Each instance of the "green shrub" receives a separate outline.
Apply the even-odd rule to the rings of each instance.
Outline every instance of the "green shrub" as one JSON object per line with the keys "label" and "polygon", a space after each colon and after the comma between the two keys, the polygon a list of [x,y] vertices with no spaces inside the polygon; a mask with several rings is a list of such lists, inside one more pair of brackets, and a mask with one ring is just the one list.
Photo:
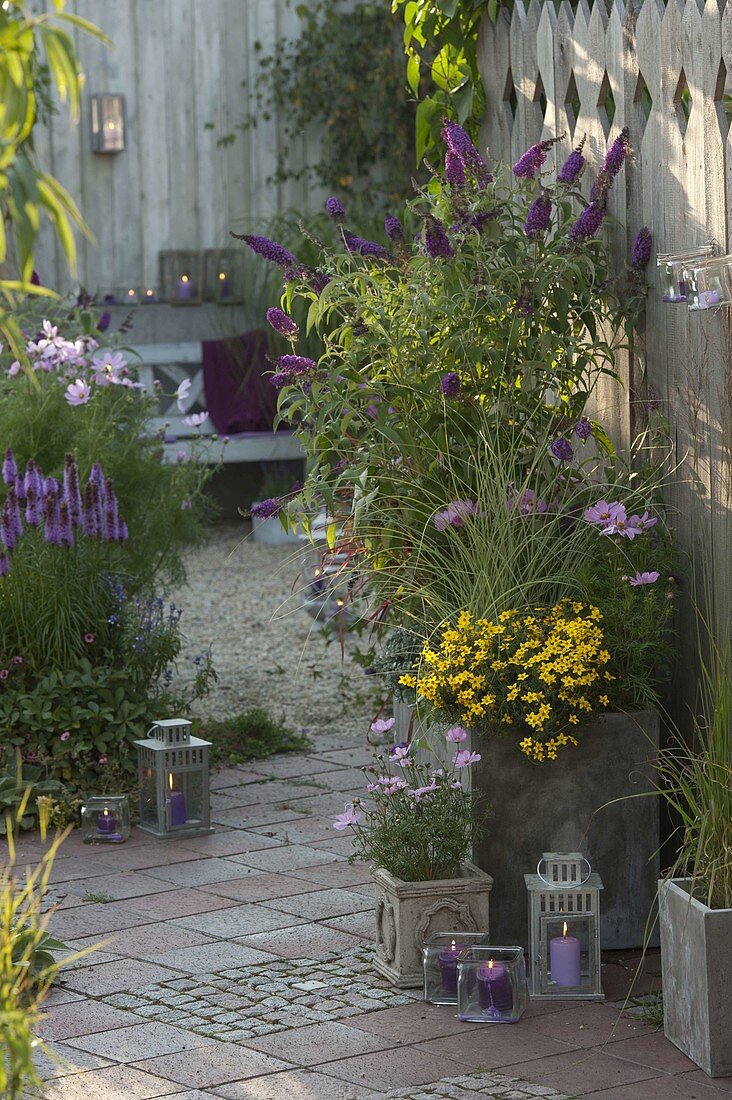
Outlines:
{"label": "green shrub", "polygon": [[312,746],[307,736],[297,734],[281,722],[271,717],[262,708],[252,708],[234,717],[221,720],[205,720],[202,724],[201,735],[212,741],[211,760],[214,765],[229,766],[255,759],[259,759],[283,752],[303,752]]}

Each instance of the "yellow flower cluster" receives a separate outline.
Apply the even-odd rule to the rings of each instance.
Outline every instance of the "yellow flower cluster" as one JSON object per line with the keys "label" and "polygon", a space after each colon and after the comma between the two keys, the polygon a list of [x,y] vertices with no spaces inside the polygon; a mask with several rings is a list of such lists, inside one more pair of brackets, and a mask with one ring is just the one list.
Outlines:
{"label": "yellow flower cluster", "polygon": [[525,731],[518,747],[534,761],[555,760],[559,749],[578,741],[565,730],[585,722],[597,708],[610,706],[606,687],[613,678],[607,667],[611,656],[605,647],[600,610],[592,605],[564,600],[552,608],[536,608],[529,612],[510,610],[502,612],[494,623],[486,619],[474,620],[468,611],[461,612],[455,625],[444,623],[436,646],[424,645],[418,672],[401,676],[400,684],[414,688],[417,694],[436,708],[450,712],[467,726],[497,727],[498,722]]}

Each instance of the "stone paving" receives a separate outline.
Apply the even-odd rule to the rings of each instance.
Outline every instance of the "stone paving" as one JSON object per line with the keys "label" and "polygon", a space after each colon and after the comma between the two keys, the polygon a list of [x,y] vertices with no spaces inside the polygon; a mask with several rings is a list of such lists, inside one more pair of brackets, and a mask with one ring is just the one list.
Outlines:
{"label": "stone paving", "polygon": [[[55,868],[52,930],[75,950],[102,942],[101,949],[75,962],[52,995],[41,1031],[56,1061],[39,1061],[47,1079],[46,1100],[201,1100],[212,1097],[234,1100],[465,1100],[478,1096],[522,1100],[538,1096],[613,1100],[708,1100],[732,1090],[732,1080],[710,1080],[663,1038],[662,1033],[613,1005],[587,1002],[533,1002],[517,1026],[461,1024],[450,1008],[425,1005],[416,991],[399,991],[386,984],[370,967],[373,902],[368,868],[347,863],[351,842],[332,830],[332,817],[361,786],[360,767],[371,753],[343,735],[316,736],[313,751],[222,771],[213,779],[212,812],[217,831],[210,836],[163,842],[136,831],[128,842],[116,848],[84,847],[76,833],[64,844]],[[615,957],[605,967],[606,990],[619,997],[633,960]],[[22,838],[20,857],[31,861],[41,851],[38,840]]]}

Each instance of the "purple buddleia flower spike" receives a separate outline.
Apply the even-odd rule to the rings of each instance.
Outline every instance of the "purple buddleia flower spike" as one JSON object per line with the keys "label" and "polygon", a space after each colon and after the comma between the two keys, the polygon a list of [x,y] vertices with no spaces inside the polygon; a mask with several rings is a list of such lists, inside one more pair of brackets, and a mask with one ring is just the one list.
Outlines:
{"label": "purple buddleia flower spike", "polygon": [[69,507],[66,501],[62,500],[59,507],[59,544],[68,548],[72,548],[74,544],[73,527],[72,520]]}
{"label": "purple buddleia flower spike", "polygon": [[82,502],[76,463],[72,454],[68,453],[65,456],[62,497],[68,508],[71,523],[75,526],[81,524],[82,514]]}
{"label": "purple buddleia flower spike", "polygon": [[325,207],[328,216],[337,224],[344,224],[347,219],[346,211],[339,199],[335,196],[331,196],[326,200]]}
{"label": "purple buddleia flower spike", "polygon": [[299,334],[299,327],[295,321],[286,313],[278,307],[270,307],[266,312],[266,318],[269,324],[275,331],[289,339],[296,339]]}
{"label": "purple buddleia flower spike", "polygon": [[381,245],[358,236],[347,230],[343,230],[343,235],[344,241],[347,251],[365,256],[372,256],[378,258],[388,258],[388,251]]}
{"label": "purple buddleia flower spike", "polygon": [[455,372],[450,372],[442,376],[440,383],[440,390],[443,395],[448,398],[454,398],[459,396],[461,388],[461,382],[459,373]]}
{"label": "purple buddleia flower spike", "polygon": [[9,571],[9,562],[7,557],[4,553],[0,552],[0,577],[7,576]]}
{"label": "purple buddleia flower spike", "polygon": [[59,503],[57,494],[53,492],[49,492],[46,496],[44,504],[44,536],[46,541],[52,544],[59,544],[61,540]]}
{"label": "purple buddleia flower spike", "polygon": [[26,492],[25,491],[25,480],[23,475],[19,474],[16,478],[15,483],[15,491],[18,501],[25,501]]}
{"label": "purple buddleia flower spike", "polygon": [[457,189],[465,186],[466,182],[465,164],[461,155],[453,150],[448,149],[445,156],[445,181],[452,187]]}
{"label": "purple buddleia flower spike", "polygon": [[2,466],[2,478],[6,485],[14,485],[18,474],[17,467],[12,450],[8,449],[5,453],[5,457]]}
{"label": "purple buddleia flower spike", "polygon": [[100,332],[104,332],[108,329],[111,322],[111,315],[108,311],[104,311],[100,316],[97,323],[97,328]]}
{"label": "purple buddleia flower spike", "polygon": [[552,442],[550,446],[550,450],[553,456],[559,460],[565,462],[569,462],[573,457],[574,452],[572,447],[568,440],[563,437],[559,437]]}
{"label": "purple buddleia flower spike", "polygon": [[32,527],[36,527],[40,525],[42,516],[41,509],[41,499],[32,486],[27,489],[25,515],[25,519],[27,524]]}
{"label": "purple buddleia flower spike", "polygon": [[455,251],[441,223],[429,214],[425,220],[425,246],[427,253],[432,259],[439,258],[451,259],[455,255]]}
{"label": "purple buddleia flower spike", "polygon": [[582,151],[586,140],[586,136],[584,136],[579,144],[576,148],[567,158],[561,167],[557,176],[557,183],[572,184],[576,182],[585,168],[586,164]]}
{"label": "purple buddleia flower spike", "polygon": [[82,521],[83,530],[86,536],[92,538],[99,537],[100,531],[99,517],[95,505],[95,494],[96,486],[90,481],[85,485]]}
{"label": "purple buddleia flower spike", "polygon": [[591,423],[587,417],[581,417],[574,427],[574,431],[577,437],[585,443],[590,437],[592,433],[592,427]]}
{"label": "purple buddleia flower spike", "polygon": [[604,203],[593,200],[585,209],[571,228],[568,235],[569,240],[574,242],[588,239],[594,237],[601,227],[606,211]]}
{"label": "purple buddleia flower spike", "polygon": [[441,131],[443,139],[449,152],[456,154],[462,159],[463,167],[472,171],[478,183],[482,187],[491,182],[493,178],[467,132],[457,123],[450,120],[446,120]]}
{"label": "purple buddleia flower spike", "polygon": [[314,270],[309,275],[307,280],[314,293],[319,296],[331,280],[330,276],[320,271]]}
{"label": "purple buddleia flower spike", "polygon": [[111,479],[107,478],[105,482],[104,527],[103,536],[108,541],[116,541],[118,533],[118,525],[119,521],[118,508],[118,504]]}
{"label": "purple buddleia flower spike", "polygon": [[550,139],[532,145],[519,159],[513,166],[513,172],[516,177],[521,178],[533,179],[543,166],[546,160],[548,152],[554,144],[560,140],[564,135]]}
{"label": "purple buddleia flower spike", "polygon": [[635,238],[632,249],[631,258],[631,266],[634,271],[642,271],[649,262],[652,250],[653,240],[650,230],[646,227],[642,227]]}
{"label": "purple buddleia flower spike", "polygon": [[244,240],[255,253],[285,269],[292,271],[298,269],[298,259],[284,247],[266,237],[246,234],[242,235],[232,233],[231,235],[237,239]]}
{"label": "purple buddleia flower spike", "polygon": [[545,235],[549,225],[552,208],[552,201],[547,193],[543,192],[534,202],[530,208],[526,220],[524,230],[527,237],[537,239]]}
{"label": "purple buddleia flower spike", "polygon": [[607,152],[601,171],[607,173],[612,177],[616,176],[620,171],[630,151],[629,132],[628,127],[624,127]]}
{"label": "purple buddleia flower spike", "polygon": [[385,218],[384,224],[386,236],[394,243],[399,244],[404,243],[404,231],[400,221],[396,216],[389,214]]}

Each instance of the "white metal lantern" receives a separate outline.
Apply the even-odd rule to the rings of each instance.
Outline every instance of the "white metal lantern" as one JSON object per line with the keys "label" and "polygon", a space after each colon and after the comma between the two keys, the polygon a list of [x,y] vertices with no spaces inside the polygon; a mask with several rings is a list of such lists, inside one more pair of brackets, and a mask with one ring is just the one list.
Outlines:
{"label": "white metal lantern", "polygon": [[579,853],[544,853],[535,873],[524,875],[529,898],[530,942],[530,969],[529,988],[531,996],[570,999],[604,1000],[601,979],[600,924],[600,895],[603,885],[599,875],[593,872],[587,859]]}
{"label": "white metal lantern", "polygon": [[91,96],[91,113],[92,149],[93,153],[110,154],[119,153],[125,151],[125,103],[124,96],[120,94],[100,94]]}
{"label": "white metal lantern", "polygon": [[212,833],[210,825],[209,750],[211,742],[190,735],[190,722],[183,719],[170,719],[156,722],[151,728],[146,739],[136,741],[138,756],[140,803],[140,828],[157,836],[166,837]]}

